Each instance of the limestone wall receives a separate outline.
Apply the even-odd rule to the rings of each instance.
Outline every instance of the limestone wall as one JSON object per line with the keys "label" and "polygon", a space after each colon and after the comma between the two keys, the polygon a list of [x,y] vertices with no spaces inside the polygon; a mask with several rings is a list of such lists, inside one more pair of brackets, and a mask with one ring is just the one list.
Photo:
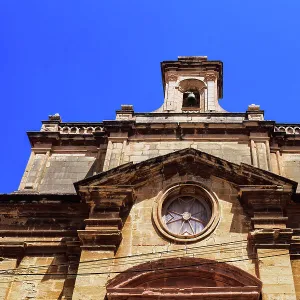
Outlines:
{"label": "limestone wall", "polygon": [[[157,231],[152,219],[152,210],[158,194],[160,192],[171,184],[183,182],[187,180],[191,180],[202,183],[215,192],[219,200],[220,208],[220,221],[217,227],[210,236],[204,240],[192,244],[186,247],[206,246],[237,241],[247,241],[247,237],[250,224],[250,220],[244,215],[243,210],[237,198],[237,191],[232,185],[225,181],[218,178],[212,177],[208,179],[203,179],[198,177],[186,176],[183,178],[177,176],[168,181],[159,180],[154,180],[141,189],[137,191],[137,198],[123,227],[123,239],[115,257],[131,255],[142,253],[149,253],[163,250],[168,251],[174,249],[185,249],[184,245],[180,245],[166,239]],[[191,255],[199,255],[200,257],[212,259],[222,259],[244,255],[248,256],[246,244],[237,244],[229,247],[227,252],[222,250],[216,246],[213,251],[186,251]],[[253,264],[247,261],[241,264],[251,273],[255,275]],[[201,257],[201,252],[207,253]],[[154,254],[153,259],[156,259]]]}
{"label": "limestone wall", "polygon": [[179,150],[187,148],[193,148],[216,156],[238,164],[242,162],[249,164],[251,164],[251,154],[248,141],[228,141],[230,142],[222,141],[159,141],[161,142],[155,141],[131,141],[124,144],[123,142],[111,143],[111,151],[109,147],[106,157],[104,167],[105,170],[110,169],[119,165],[130,162],[137,163],[147,159],[167,154]]}
{"label": "limestone wall", "polygon": [[[43,299],[71,299],[74,285],[75,277],[68,274],[76,274],[79,256],[69,250],[67,245],[77,240],[76,235],[78,229],[84,226],[83,221],[88,215],[88,209],[85,204],[77,203],[63,203],[60,201],[50,201],[44,200],[40,202],[35,201],[32,203],[24,201],[22,204],[10,203],[1,203],[0,207],[1,225],[0,223],[2,257],[0,259],[0,299],[12,300]],[[3,270],[11,272],[8,274],[4,274]]]}
{"label": "limestone wall", "polygon": [[[282,165],[284,174],[283,175],[287,177],[300,183],[300,153],[283,153],[282,156]],[[300,191],[300,187],[298,184],[298,192]]]}
{"label": "limestone wall", "polygon": [[297,298],[298,299],[300,299],[300,260],[299,258],[291,261],[292,268],[294,279],[295,287]]}
{"label": "limestone wall", "polygon": [[[64,294],[68,294],[67,290],[64,293],[64,284],[65,282],[67,269],[66,262],[67,262],[63,254],[58,256],[27,256],[23,258],[17,269],[19,274],[25,274],[14,276],[9,288],[6,292],[6,297],[0,299],[15,300],[40,299],[69,299],[67,298],[62,298]],[[28,269],[26,268],[34,266],[34,268]],[[0,280],[6,276],[1,276]],[[55,275],[50,275],[54,273]]]}
{"label": "limestone wall", "polygon": [[75,192],[73,185],[73,183],[86,177],[92,168],[93,164],[96,158],[92,156],[87,156],[80,154],[54,154],[50,156],[45,167],[44,174],[41,180],[39,187],[39,192],[62,192],[66,193]]}
{"label": "limestone wall", "polygon": [[257,254],[259,259],[260,265],[259,271],[260,277],[263,283],[263,290],[262,288],[263,299],[274,299],[295,300],[300,298],[296,298],[294,278],[293,275],[290,258],[289,251],[288,249],[258,249]]}
{"label": "limestone wall", "polygon": [[99,149],[95,147],[90,148],[86,147],[81,147],[72,146],[68,147],[58,147],[50,149],[48,151],[41,153],[39,149],[34,149],[31,154],[30,158],[25,171],[18,190],[48,193],[75,193],[73,183],[99,172],[102,171],[106,148],[101,148]]}
{"label": "limestone wall", "polygon": [[[137,198],[128,216],[124,222],[124,226],[122,230],[123,239],[116,253],[114,260],[106,262],[90,263],[91,270],[100,273],[92,277],[92,281],[87,281],[83,278],[79,276],[76,281],[73,299],[81,299],[84,290],[89,292],[84,299],[103,299],[106,293],[106,287],[107,281],[115,277],[118,273],[143,263],[164,258],[179,257],[187,256],[211,259],[219,261],[227,261],[253,275],[256,276],[256,262],[250,258],[253,257],[252,249],[249,249],[247,240],[250,223],[250,219],[245,215],[237,197],[237,191],[232,185],[225,181],[214,177],[203,179],[199,177],[186,176],[182,177],[176,176],[169,180],[164,181],[162,177],[154,180],[138,190],[136,193]],[[173,241],[164,238],[155,226],[152,217],[152,210],[158,194],[163,189],[174,183],[186,181],[191,180],[199,182],[203,184],[215,192],[219,199],[220,209],[220,220],[216,228],[211,235],[203,240],[190,244],[179,244]],[[101,259],[112,257],[112,253],[91,251],[85,250],[82,254],[82,261],[97,258]],[[79,272],[84,272],[89,265],[88,263],[83,269],[80,265]],[[138,254],[149,254],[140,256]]]}

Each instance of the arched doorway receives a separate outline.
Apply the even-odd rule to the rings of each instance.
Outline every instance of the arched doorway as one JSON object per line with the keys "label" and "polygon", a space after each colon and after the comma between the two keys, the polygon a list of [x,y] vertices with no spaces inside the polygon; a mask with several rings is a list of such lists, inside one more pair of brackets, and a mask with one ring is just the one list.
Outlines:
{"label": "arched doorway", "polygon": [[166,300],[177,299],[254,299],[259,299],[262,285],[261,281],[255,277],[240,269],[226,263],[221,263],[211,260],[185,257],[183,258],[171,258],[158,260],[153,262],[149,262],[133,267],[118,275],[108,283],[107,290],[107,296],[109,300],[142,299],[162,299]]}

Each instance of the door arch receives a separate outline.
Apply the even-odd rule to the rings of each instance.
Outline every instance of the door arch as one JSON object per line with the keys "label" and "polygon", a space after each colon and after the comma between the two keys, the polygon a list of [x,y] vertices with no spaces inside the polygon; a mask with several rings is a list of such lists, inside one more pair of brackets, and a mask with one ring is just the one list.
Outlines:
{"label": "door arch", "polygon": [[109,300],[142,299],[233,299],[251,299],[255,300],[259,299],[262,285],[261,281],[252,275],[234,266],[228,264],[206,259],[184,257],[176,258],[161,259],[153,262],[149,262],[133,267],[118,275],[107,284],[107,297]]}

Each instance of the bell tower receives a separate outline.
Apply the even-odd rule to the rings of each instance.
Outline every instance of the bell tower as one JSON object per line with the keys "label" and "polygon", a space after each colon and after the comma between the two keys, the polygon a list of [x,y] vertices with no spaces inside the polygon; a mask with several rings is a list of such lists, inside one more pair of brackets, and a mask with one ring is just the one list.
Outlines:
{"label": "bell tower", "polygon": [[221,99],[223,95],[223,65],[221,61],[208,61],[206,56],[179,56],[177,61],[163,61],[161,64],[162,78],[164,90],[164,104],[155,112],[172,112],[181,113],[194,111],[195,112],[226,112],[219,104],[219,99]]}

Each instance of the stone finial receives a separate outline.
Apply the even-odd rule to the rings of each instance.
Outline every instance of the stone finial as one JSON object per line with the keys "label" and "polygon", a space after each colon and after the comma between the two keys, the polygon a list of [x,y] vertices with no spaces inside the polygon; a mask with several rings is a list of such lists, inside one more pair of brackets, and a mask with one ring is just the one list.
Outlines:
{"label": "stone finial", "polygon": [[260,105],[252,104],[250,105],[249,105],[247,110],[250,111],[260,111]]}
{"label": "stone finial", "polygon": [[133,118],[134,112],[133,105],[129,105],[127,104],[125,105],[121,105],[121,110],[117,110],[116,113],[116,120],[132,120]]}
{"label": "stone finial", "polygon": [[49,121],[57,121],[61,122],[62,120],[61,119],[61,115],[60,117],[59,113],[55,113],[54,115],[49,115],[48,117]]}
{"label": "stone finial", "polygon": [[133,111],[134,109],[133,110],[133,105],[130,105],[124,104],[122,105],[121,106],[121,110],[124,111]]}
{"label": "stone finial", "polygon": [[246,113],[247,117],[245,117],[249,120],[253,120],[260,121],[264,120],[264,110],[263,112],[260,108],[260,105],[252,104],[250,105],[249,105]]}

